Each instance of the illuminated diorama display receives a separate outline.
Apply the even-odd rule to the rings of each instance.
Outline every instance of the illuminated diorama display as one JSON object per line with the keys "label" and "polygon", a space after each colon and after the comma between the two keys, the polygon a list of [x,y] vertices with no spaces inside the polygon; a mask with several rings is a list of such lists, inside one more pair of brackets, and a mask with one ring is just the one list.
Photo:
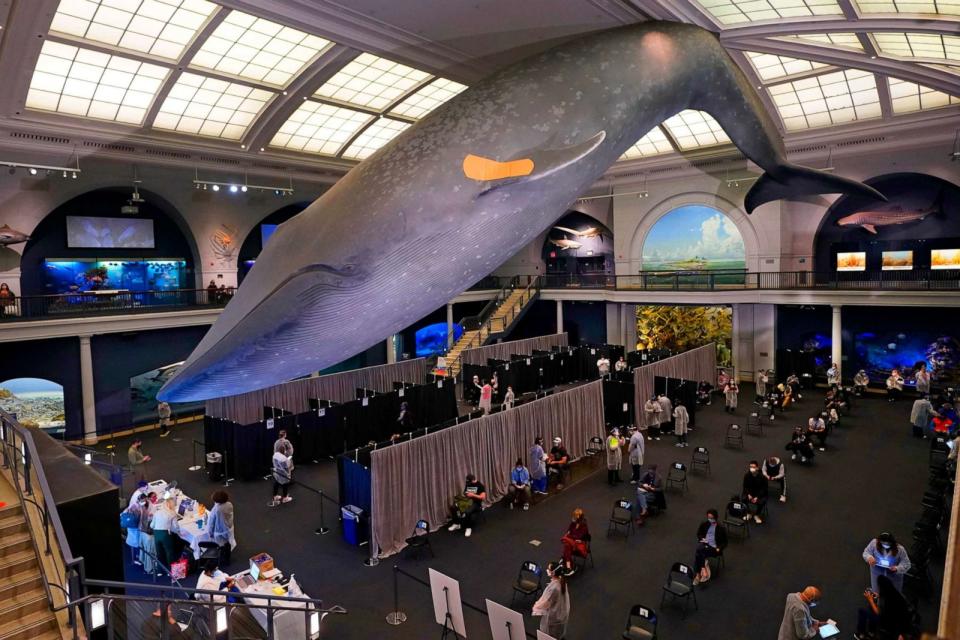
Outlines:
{"label": "illuminated diorama display", "polygon": [[841,252],[837,254],[837,271],[866,271],[866,252]]}
{"label": "illuminated diorama display", "polygon": [[65,428],[64,390],[60,384],[49,380],[34,378],[16,378],[0,383],[0,408],[9,413],[15,414],[21,425],[43,429],[52,435],[62,435]]}
{"label": "illuminated diorama display", "polygon": [[717,349],[717,365],[729,367],[732,363],[732,308],[728,306],[683,306],[661,305],[638,305],[636,314],[637,328],[637,350],[660,349],[669,349],[677,353],[715,342]]}
{"label": "illuminated diorama display", "polygon": [[960,269],[960,249],[935,249],[931,251],[931,269]]}
{"label": "illuminated diorama display", "polygon": [[[131,418],[134,424],[140,424],[157,420],[157,394],[163,385],[176,371],[183,362],[177,362],[145,372],[130,378],[130,408]],[[187,413],[193,410],[202,410],[202,403],[184,403],[178,404],[173,408],[179,413]]]}
{"label": "illuminated diorama display", "polygon": [[583,36],[497,71],[428,114],[363,161],[300,214],[284,223],[272,236],[232,300],[180,370],[162,389],[159,397],[172,401],[198,400],[261,388],[324,368],[372,346],[443,305],[498,266],[547,229],[639,139],[665,119],[687,109],[701,109],[714,118],[744,155],[765,171],[745,196],[744,209],[749,213],[761,205],[781,198],[822,193],[857,193],[872,201],[884,199],[875,189],[834,174],[789,164],[776,126],[756,90],[713,33],[692,25],[652,21]]}
{"label": "illuminated diorama display", "polygon": [[595,274],[612,273],[614,268],[613,233],[604,225],[592,217],[580,212],[572,211],[556,222],[549,230],[543,248],[543,256],[548,274]]}
{"label": "illuminated diorama display", "polygon": [[911,270],[913,267],[913,251],[908,250],[902,251],[886,251],[882,252],[882,270]]}
{"label": "illuminated diorama display", "polygon": [[77,259],[69,260],[45,259],[46,277],[45,286],[48,294],[62,294],[92,292],[104,290],[117,290],[134,292],[155,291],[168,291],[185,288],[186,262],[181,259],[162,259],[152,260],[136,259],[116,260],[94,259]]}
{"label": "illuminated diorama display", "polygon": [[[415,333],[415,352],[417,357],[427,357],[444,353],[447,349],[447,324],[445,323],[435,323],[418,329]],[[453,324],[453,341],[455,342],[463,335],[463,327],[459,324]]]}

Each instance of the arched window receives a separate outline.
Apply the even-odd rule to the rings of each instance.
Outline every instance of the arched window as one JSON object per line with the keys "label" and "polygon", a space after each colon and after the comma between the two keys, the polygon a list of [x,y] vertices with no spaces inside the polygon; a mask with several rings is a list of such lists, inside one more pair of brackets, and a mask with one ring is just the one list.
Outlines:
{"label": "arched window", "polygon": [[21,424],[43,429],[52,435],[62,435],[65,427],[64,391],[62,385],[52,381],[38,378],[16,378],[0,383],[0,407],[9,413],[15,414]]}
{"label": "arched window", "polygon": [[689,204],[674,209],[661,217],[652,227],[644,240],[642,251],[642,270],[648,271],[735,270],[740,271],[746,269],[746,258],[744,241],[735,223],[721,211],[707,205]]}

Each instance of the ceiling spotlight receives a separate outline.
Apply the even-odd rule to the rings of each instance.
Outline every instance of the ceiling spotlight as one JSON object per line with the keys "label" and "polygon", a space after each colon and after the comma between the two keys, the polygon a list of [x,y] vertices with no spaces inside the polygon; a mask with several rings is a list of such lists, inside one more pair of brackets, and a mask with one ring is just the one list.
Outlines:
{"label": "ceiling spotlight", "polygon": [[246,149],[246,148],[245,144],[241,144],[241,149]]}
{"label": "ceiling spotlight", "polygon": [[231,193],[235,193],[239,190],[238,189],[237,185],[230,185],[229,189]]}
{"label": "ceiling spotlight", "polygon": [[261,147],[260,150],[262,152],[265,150],[264,147]]}
{"label": "ceiling spotlight", "polygon": [[248,187],[245,185],[244,185],[240,188],[243,193],[245,193],[248,191]]}
{"label": "ceiling spotlight", "polygon": [[31,168],[33,167],[29,168],[29,174],[34,176],[37,175],[38,172],[36,168]]}
{"label": "ceiling spotlight", "polygon": [[220,190],[220,186],[217,184],[213,184],[212,187],[211,187],[214,192],[218,192]]}

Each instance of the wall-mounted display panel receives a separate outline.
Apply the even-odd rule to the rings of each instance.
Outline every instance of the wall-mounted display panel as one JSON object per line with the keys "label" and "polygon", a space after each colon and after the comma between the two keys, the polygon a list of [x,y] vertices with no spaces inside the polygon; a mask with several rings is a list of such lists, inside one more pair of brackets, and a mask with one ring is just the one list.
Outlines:
{"label": "wall-mounted display panel", "polygon": [[854,271],[866,271],[866,252],[839,252],[837,255],[837,271],[845,272]]}

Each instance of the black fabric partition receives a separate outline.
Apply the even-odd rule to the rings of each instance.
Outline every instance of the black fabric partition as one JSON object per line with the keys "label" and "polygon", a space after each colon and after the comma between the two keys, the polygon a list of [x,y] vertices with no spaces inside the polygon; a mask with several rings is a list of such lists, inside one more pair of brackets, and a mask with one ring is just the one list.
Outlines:
{"label": "black fabric partition", "polygon": [[656,394],[665,394],[671,401],[675,407],[680,404],[686,407],[689,415],[689,427],[696,427],[697,391],[698,381],[678,379],[660,376],[655,376],[654,381],[654,390]]}
{"label": "black fabric partition", "polygon": [[634,399],[634,386],[632,382],[621,382],[613,380],[603,380],[604,415],[606,424],[615,427],[636,426],[636,421]]}

